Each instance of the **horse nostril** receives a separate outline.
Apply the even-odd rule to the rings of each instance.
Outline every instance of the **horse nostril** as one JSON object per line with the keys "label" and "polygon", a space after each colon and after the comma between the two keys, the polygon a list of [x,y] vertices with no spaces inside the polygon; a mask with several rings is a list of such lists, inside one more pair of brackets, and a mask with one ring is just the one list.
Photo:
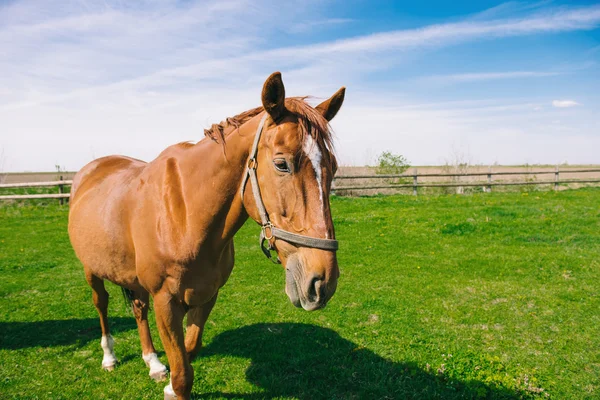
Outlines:
{"label": "horse nostril", "polygon": [[318,302],[323,296],[323,292],[326,285],[323,285],[324,281],[323,277],[316,274],[314,274],[308,285],[307,297],[310,302]]}

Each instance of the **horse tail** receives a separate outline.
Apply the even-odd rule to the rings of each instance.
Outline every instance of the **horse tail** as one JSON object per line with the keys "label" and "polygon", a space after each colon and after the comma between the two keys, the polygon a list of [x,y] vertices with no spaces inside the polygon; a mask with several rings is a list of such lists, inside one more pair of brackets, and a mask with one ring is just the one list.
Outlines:
{"label": "horse tail", "polygon": [[122,291],[125,302],[129,309],[132,309],[134,298],[134,291],[130,290],[131,289],[123,288],[122,286]]}

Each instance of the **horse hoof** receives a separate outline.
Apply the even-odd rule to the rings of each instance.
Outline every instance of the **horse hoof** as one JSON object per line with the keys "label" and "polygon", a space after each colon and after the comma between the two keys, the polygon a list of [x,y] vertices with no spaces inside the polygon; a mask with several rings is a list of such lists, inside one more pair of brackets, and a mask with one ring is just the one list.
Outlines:
{"label": "horse hoof", "polygon": [[108,355],[110,356],[105,356],[102,361],[102,368],[107,371],[112,371],[116,368],[115,367],[118,362],[117,358],[112,355],[113,356]]}
{"label": "horse hoof", "polygon": [[166,369],[164,370],[154,371],[153,373],[151,370],[150,374],[149,374],[152,379],[157,382],[161,382],[166,380],[168,376],[167,370]]}
{"label": "horse hoof", "polygon": [[177,400],[177,396],[174,391],[172,387],[171,383],[165,387],[164,390],[164,400]]}
{"label": "horse hoof", "polygon": [[107,366],[103,365],[102,368],[106,371],[110,371],[108,372],[114,371],[115,367],[114,363],[113,365],[105,365]]}

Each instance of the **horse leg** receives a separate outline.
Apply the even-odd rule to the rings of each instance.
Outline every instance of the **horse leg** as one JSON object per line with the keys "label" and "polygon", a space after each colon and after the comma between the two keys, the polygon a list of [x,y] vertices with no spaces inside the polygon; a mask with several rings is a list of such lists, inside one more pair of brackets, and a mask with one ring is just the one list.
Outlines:
{"label": "horse leg", "polygon": [[169,385],[164,388],[164,396],[165,400],[179,399],[189,400],[193,383],[193,370],[189,362],[185,349],[183,327],[183,320],[185,313],[183,305],[169,293],[164,289],[154,295],[154,305],[157,325],[164,348],[170,365],[171,377]]}
{"label": "horse leg", "polygon": [[208,317],[214,306],[217,298],[218,292],[209,302],[204,305],[190,308],[187,314],[187,327],[185,339],[185,346],[188,358],[190,362],[195,358],[202,346],[202,338],[204,327]]}
{"label": "horse leg", "polygon": [[132,308],[136,319],[142,350],[142,357],[145,363],[150,370],[149,373],[150,377],[156,381],[162,381],[167,379],[167,368],[159,360],[154,347],[151,336],[148,321],[149,293],[143,289],[139,289],[134,292],[134,298],[132,304]]}
{"label": "horse leg", "polygon": [[117,359],[114,352],[114,341],[109,331],[107,312],[109,295],[105,288],[103,279],[96,276],[86,270],[86,278],[93,291],[93,301],[99,315],[102,334],[101,345],[104,353],[101,367],[108,371],[112,371],[117,363]]}

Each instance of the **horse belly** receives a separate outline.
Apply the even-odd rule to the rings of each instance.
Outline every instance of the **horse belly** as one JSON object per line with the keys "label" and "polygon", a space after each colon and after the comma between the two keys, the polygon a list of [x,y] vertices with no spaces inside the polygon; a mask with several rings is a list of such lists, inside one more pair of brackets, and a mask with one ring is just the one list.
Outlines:
{"label": "horse belly", "polygon": [[70,230],[71,241],[76,254],[86,269],[94,275],[120,285],[128,287],[136,284],[135,258],[117,232],[119,229],[114,226],[107,230],[105,226],[99,226],[98,222],[88,220],[79,224],[77,220],[70,226]]}

